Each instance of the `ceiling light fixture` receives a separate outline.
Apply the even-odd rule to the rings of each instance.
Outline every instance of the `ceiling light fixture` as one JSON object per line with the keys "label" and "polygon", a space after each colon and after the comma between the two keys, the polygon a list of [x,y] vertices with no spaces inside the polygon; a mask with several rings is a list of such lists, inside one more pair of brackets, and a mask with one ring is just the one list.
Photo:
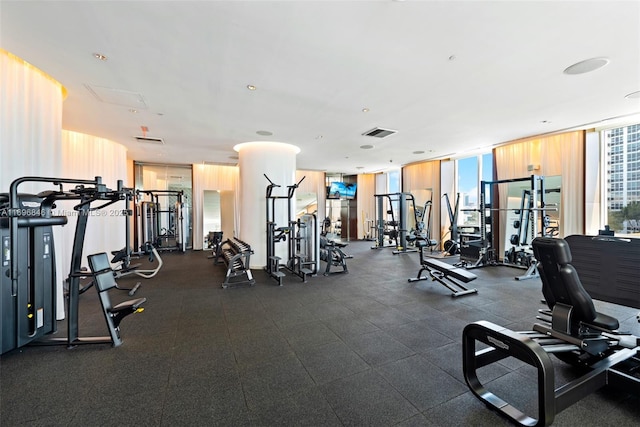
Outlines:
{"label": "ceiling light fixture", "polygon": [[369,112],[370,110],[369,108],[365,107],[363,109],[362,107],[362,112],[365,113]]}
{"label": "ceiling light fixture", "polygon": [[361,145],[360,148],[363,149],[372,149],[375,147],[372,145],[367,144],[365,145]]}
{"label": "ceiling light fixture", "polygon": [[630,93],[625,96],[626,99],[636,99],[640,98],[640,91],[638,91]]}
{"label": "ceiling light fixture", "polygon": [[250,84],[246,86],[248,90],[253,91],[254,91],[258,88],[255,87],[257,86],[251,85]]}
{"label": "ceiling light fixture", "polygon": [[129,112],[131,113],[135,113],[134,114],[138,112],[136,109],[131,108],[130,110],[129,108]]}
{"label": "ceiling light fixture", "polygon": [[548,124],[552,123],[551,121],[547,120],[543,120],[539,123]]}
{"label": "ceiling light fixture", "polygon": [[418,151],[413,151],[413,154],[422,154],[426,153],[422,150],[416,150]]}
{"label": "ceiling light fixture", "polygon": [[596,70],[605,66],[610,62],[608,58],[599,57],[597,58],[593,58],[581,61],[570,66],[565,69],[562,73],[569,75],[576,75],[588,73]]}
{"label": "ceiling light fixture", "polygon": [[107,56],[104,55],[100,53],[93,53],[93,56],[97,59],[102,61],[106,61],[108,59]]}
{"label": "ceiling light fixture", "polygon": [[272,136],[273,134],[272,132],[264,130],[260,130],[255,133],[262,136]]}

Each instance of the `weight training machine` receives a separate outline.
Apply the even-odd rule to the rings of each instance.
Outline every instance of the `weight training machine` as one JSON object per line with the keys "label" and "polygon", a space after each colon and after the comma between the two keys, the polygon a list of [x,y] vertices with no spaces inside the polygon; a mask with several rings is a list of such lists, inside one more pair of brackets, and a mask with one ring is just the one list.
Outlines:
{"label": "weight training machine", "polygon": [[[379,249],[387,247],[395,247],[394,254],[400,254],[417,251],[415,249],[408,249],[408,244],[411,239],[408,226],[408,219],[409,211],[412,210],[415,215],[416,209],[415,198],[411,193],[403,192],[398,193],[382,194],[375,194],[377,208],[376,213],[376,243],[371,249]],[[385,244],[385,237],[387,237],[390,244]],[[396,217],[395,206],[397,206],[398,214]],[[385,204],[387,216],[384,215],[385,209]]]}
{"label": "weight training machine", "polygon": [[[111,305],[108,293],[109,286],[96,286],[109,331],[109,337],[79,337],[79,308],[80,278],[90,275],[80,267],[88,218],[96,211],[121,200],[124,196],[122,181],[118,181],[118,189],[114,191],[107,188],[99,177],[89,180],[36,177],[22,177],[11,182],[9,194],[0,195],[0,238],[2,246],[0,285],[0,348],[2,353],[30,344],[56,345],[65,344],[69,347],[91,343],[111,343],[114,347],[122,344],[119,326],[121,320],[128,315],[142,311],[143,298],[123,302],[115,306]],[[52,226],[65,225],[68,217],[52,215],[56,201],[79,201],[74,207],[77,217],[68,278],[67,311],[67,337],[51,337],[57,331],[56,300],[57,281]],[[28,182],[50,183],[57,188],[34,195],[18,194],[19,185]],[[65,184],[75,185],[70,189],[64,189]],[[92,206],[96,202],[100,206]]]}
{"label": "weight training machine", "polygon": [[[120,264],[114,271],[115,277],[118,278],[129,274],[133,274],[145,278],[152,278],[159,272],[163,265],[162,259],[152,241],[147,241],[142,243],[138,251],[133,252],[130,246],[131,238],[131,216],[133,216],[133,211],[131,208],[131,203],[134,199],[134,191],[130,188],[123,188],[125,208],[122,213],[125,218],[125,246],[121,249],[117,251],[112,251],[112,255],[111,264]],[[156,268],[144,269],[140,269],[141,264],[131,264],[132,258],[140,258],[142,257],[148,257],[149,263],[157,262]],[[131,295],[135,294],[136,288],[128,289]]]}
{"label": "weight training machine", "polygon": [[[137,203],[135,216],[137,233],[135,243],[136,247],[141,247],[149,241],[158,251],[172,251],[177,250],[181,252],[186,252],[189,239],[189,213],[183,190],[136,190]],[[166,198],[166,208],[163,208],[160,197]],[[150,200],[142,200],[146,194]]]}
{"label": "weight training machine", "polygon": [[[326,236],[320,236],[320,260],[326,262],[326,267],[323,275],[327,276],[333,274],[344,273],[348,273],[348,269],[346,260],[353,257],[344,253],[342,249],[348,245],[346,244],[333,241],[326,238]],[[331,267],[339,267],[343,270],[331,271]]]}
{"label": "weight training machine", "polygon": [[[640,394],[640,338],[617,330],[619,326],[618,320],[608,315],[596,312],[591,296],[585,291],[578,274],[572,264],[572,255],[567,242],[562,239],[537,237],[532,243],[543,285],[543,295],[550,310],[541,310],[540,323],[534,323],[532,331],[516,332],[486,321],[480,321],[469,324],[463,329],[463,374],[466,382],[473,394],[491,409],[515,423],[525,426],[549,426],[558,413],[606,385],[617,387],[626,392]],[[535,368],[537,372],[537,417],[526,413],[514,403],[509,403],[489,384],[483,384],[476,370],[508,358],[515,358]],[[579,368],[579,376],[558,387],[553,363],[550,355]],[[476,346],[479,341],[487,347],[479,350]]]}
{"label": "weight training machine", "polygon": [[[317,221],[315,215],[310,214],[304,215],[298,220],[293,220],[293,207],[292,202],[296,190],[305,177],[295,184],[287,186],[287,196],[280,196],[272,194],[274,189],[281,186],[273,183],[265,173],[265,177],[269,182],[266,191],[266,231],[267,237],[266,242],[267,250],[265,271],[282,286],[282,279],[285,275],[283,268],[300,277],[304,283],[308,276],[317,274],[317,263],[319,248]],[[287,214],[287,226],[278,226],[275,219],[276,207],[276,202],[286,200]],[[281,257],[276,254],[276,243],[288,241],[286,250],[287,258],[285,263],[281,264]]]}

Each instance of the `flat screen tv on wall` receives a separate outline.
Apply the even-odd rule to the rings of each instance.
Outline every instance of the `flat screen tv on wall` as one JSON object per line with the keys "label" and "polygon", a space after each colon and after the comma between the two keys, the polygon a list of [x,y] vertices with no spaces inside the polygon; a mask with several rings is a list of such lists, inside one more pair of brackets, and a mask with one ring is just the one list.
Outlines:
{"label": "flat screen tv on wall", "polygon": [[327,189],[327,199],[354,199],[356,195],[357,184],[353,183],[336,182],[332,182],[330,186]]}

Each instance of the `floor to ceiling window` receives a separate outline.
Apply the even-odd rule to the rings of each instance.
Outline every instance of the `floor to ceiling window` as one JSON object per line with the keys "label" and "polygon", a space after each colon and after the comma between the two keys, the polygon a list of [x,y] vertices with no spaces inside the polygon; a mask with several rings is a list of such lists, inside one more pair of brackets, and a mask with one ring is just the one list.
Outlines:
{"label": "floor to ceiling window", "polygon": [[[493,157],[492,153],[486,153],[480,155],[457,159],[457,191],[460,195],[458,225],[465,226],[479,226],[479,190],[481,181],[491,181],[493,178]],[[487,194],[488,199],[491,194]]]}
{"label": "floor to ceiling window", "polygon": [[603,141],[605,173],[604,188],[606,212],[605,223],[618,234],[631,235],[636,234],[640,235],[640,123],[603,130],[601,134],[601,141]]}

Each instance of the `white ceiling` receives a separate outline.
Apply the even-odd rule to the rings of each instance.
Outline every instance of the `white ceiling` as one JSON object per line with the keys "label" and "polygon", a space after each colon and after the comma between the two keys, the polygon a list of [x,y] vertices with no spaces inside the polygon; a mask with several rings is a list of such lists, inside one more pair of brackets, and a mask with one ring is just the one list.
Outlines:
{"label": "white ceiling", "polygon": [[[636,1],[422,1],[280,1],[101,1],[0,1],[0,46],[50,74],[67,88],[68,96],[64,103],[63,128],[111,139],[128,147],[131,158],[142,161],[174,163],[235,163],[233,145],[246,141],[273,140],[300,146],[297,168],[349,173],[373,172],[421,160],[459,155],[514,139],[561,130],[640,112],[640,99],[626,99],[625,95],[640,90],[640,2]],[[562,71],[572,64],[596,56],[610,59],[608,66],[588,74],[569,76]],[[148,126],[148,136],[164,138],[164,146],[142,144],[132,137],[142,134],[140,126]],[[382,140],[360,135],[377,126],[399,131]],[[88,88],[115,96],[120,105],[99,101]],[[108,61],[96,60],[94,53],[106,54]],[[272,131],[272,136],[259,136],[256,131]],[[360,149],[365,144],[375,145],[371,150]]]}

